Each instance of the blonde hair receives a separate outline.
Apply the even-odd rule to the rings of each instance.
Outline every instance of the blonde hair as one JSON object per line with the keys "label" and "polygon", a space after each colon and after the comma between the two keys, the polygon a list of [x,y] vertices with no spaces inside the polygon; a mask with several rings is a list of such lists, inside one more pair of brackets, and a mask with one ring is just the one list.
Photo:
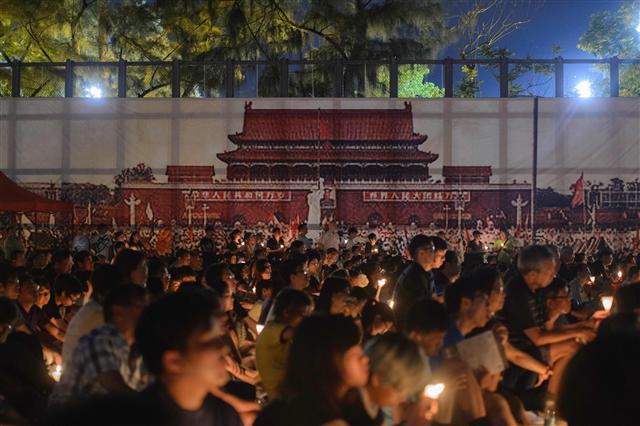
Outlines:
{"label": "blonde hair", "polygon": [[405,395],[410,395],[420,391],[425,387],[430,378],[430,369],[428,363],[428,359],[417,344],[401,334],[397,333],[387,333],[369,341],[365,347],[365,351],[370,361],[370,375],[376,374],[383,385],[391,387],[396,391]]}

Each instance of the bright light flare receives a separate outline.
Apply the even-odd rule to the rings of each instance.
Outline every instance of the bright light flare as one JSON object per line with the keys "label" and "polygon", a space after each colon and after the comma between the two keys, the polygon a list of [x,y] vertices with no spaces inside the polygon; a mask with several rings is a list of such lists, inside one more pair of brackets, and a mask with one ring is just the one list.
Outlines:
{"label": "bright light flare", "polygon": [[439,384],[428,385],[426,386],[424,391],[424,395],[431,399],[436,400],[437,400],[444,390],[446,386],[442,383],[437,383]]}
{"label": "bright light flare", "polygon": [[593,96],[592,85],[591,81],[587,80],[581,80],[575,87],[579,97],[582,98],[589,98]]}
{"label": "bright light flare", "polygon": [[100,87],[96,86],[90,86],[87,90],[88,95],[92,98],[101,98],[103,95],[102,90]]}

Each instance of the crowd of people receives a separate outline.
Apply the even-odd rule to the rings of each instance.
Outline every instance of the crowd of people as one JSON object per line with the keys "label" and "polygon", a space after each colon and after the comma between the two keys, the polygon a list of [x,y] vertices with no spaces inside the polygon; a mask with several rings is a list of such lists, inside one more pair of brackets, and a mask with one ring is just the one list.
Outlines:
{"label": "crowd of people", "polygon": [[460,232],[432,229],[358,228],[327,222],[318,238],[310,238],[307,226],[259,228],[209,226],[188,248],[149,238],[146,231],[78,228],[72,237],[50,248],[30,247],[22,227],[10,227],[2,231],[0,267],[0,423],[42,425],[111,424],[271,426],[450,425],[553,425],[565,421],[571,425],[637,425],[632,398],[640,372],[635,361],[640,342],[637,317],[640,313],[640,258],[632,245],[611,244],[612,239],[601,236],[578,246],[569,243],[581,236],[555,236],[542,244],[528,244],[511,230]]}

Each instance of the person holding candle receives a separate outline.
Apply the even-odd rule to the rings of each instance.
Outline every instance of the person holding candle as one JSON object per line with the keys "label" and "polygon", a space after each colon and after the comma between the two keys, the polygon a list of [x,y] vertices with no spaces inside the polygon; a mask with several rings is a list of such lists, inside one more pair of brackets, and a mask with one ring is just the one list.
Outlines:
{"label": "person holding candle", "polygon": [[[584,329],[557,329],[549,330],[544,327],[545,317],[537,291],[550,285],[556,274],[555,255],[544,246],[533,245],[524,248],[518,256],[517,267],[518,272],[507,285],[504,307],[500,315],[509,331],[509,340],[513,346],[529,354],[538,360],[552,366],[554,372],[549,384],[548,391],[552,399],[557,393],[564,368],[579,346],[576,340],[588,341],[593,338],[593,331]],[[505,376],[509,388],[517,394],[533,387],[533,383],[527,383],[523,376],[525,370],[513,368],[506,371]]]}
{"label": "person holding candle", "polygon": [[0,393],[4,398],[18,413],[31,422],[36,423],[44,417],[47,400],[55,382],[48,374],[44,360],[42,348],[38,340],[34,335],[16,330],[19,315],[15,302],[5,297],[0,297]]}
{"label": "person holding candle", "polygon": [[401,334],[397,333],[388,333],[370,340],[365,346],[364,350],[369,359],[369,382],[363,387],[359,388],[359,395],[354,395],[352,400],[348,406],[345,420],[351,425],[382,425],[385,421],[385,417],[392,420],[394,424],[402,423],[408,425],[423,423],[431,417],[430,405],[423,392],[430,378],[428,361],[417,344]]}

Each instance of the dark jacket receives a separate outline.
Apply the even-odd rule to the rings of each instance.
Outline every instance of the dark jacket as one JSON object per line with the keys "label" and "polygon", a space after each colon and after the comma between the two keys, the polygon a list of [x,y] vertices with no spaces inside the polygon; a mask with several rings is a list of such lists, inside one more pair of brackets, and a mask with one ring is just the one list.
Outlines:
{"label": "dark jacket", "polygon": [[418,301],[431,298],[434,291],[433,275],[430,271],[426,271],[417,263],[411,262],[403,271],[398,278],[394,293],[393,299],[395,304],[394,309],[399,329],[403,328],[410,308]]}

